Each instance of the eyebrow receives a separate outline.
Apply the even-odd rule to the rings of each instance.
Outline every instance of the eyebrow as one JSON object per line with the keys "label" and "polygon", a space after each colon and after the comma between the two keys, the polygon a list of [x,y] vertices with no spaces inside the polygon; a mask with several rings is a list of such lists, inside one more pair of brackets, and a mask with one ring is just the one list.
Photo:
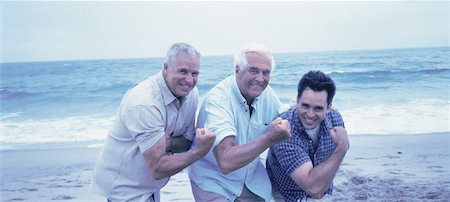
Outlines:
{"label": "eyebrow", "polygon": [[[304,106],[311,107],[311,105],[307,103],[302,102],[301,105]],[[313,108],[320,109],[324,109],[324,107],[320,106],[312,106]]]}

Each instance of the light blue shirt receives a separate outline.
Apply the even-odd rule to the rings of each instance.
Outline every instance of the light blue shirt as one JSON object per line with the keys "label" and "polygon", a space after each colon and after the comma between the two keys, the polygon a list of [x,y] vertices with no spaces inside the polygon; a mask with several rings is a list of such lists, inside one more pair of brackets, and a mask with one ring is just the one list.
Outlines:
{"label": "light blue shirt", "polygon": [[[234,75],[226,78],[215,86],[210,91],[206,96],[199,111],[197,123],[197,127],[203,128],[207,128],[216,134],[215,142],[208,154],[190,166],[188,170],[191,181],[204,190],[220,194],[233,201],[241,194],[244,184],[255,194],[269,201],[271,197],[271,184],[264,166],[259,158],[255,158],[252,162],[241,168],[227,174],[221,172],[212,150],[227,136],[235,136],[236,144],[241,145],[252,141],[264,133],[271,123],[273,118],[278,114],[281,103],[272,88],[269,86],[253,101],[252,106],[254,109],[251,118],[248,104],[240,92]],[[196,147],[196,142],[194,141],[194,147]]]}

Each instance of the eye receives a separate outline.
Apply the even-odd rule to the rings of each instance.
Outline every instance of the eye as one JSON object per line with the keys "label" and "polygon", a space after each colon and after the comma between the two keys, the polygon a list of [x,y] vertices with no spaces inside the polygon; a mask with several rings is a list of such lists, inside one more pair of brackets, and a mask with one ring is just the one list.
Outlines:
{"label": "eye", "polygon": [[187,70],[185,69],[179,69],[178,72],[182,74],[187,74]]}
{"label": "eye", "polygon": [[324,110],[323,107],[315,107],[314,110],[316,112],[322,112]]}
{"label": "eye", "polygon": [[248,68],[250,69],[248,70],[250,74],[255,75],[259,73],[259,70],[257,68],[251,67],[252,68]]}
{"label": "eye", "polygon": [[268,76],[270,76],[270,70],[265,70],[267,71],[263,71],[263,75],[267,77]]}
{"label": "eye", "polygon": [[193,77],[198,77],[199,73],[200,72],[195,72],[193,73],[192,74]]}

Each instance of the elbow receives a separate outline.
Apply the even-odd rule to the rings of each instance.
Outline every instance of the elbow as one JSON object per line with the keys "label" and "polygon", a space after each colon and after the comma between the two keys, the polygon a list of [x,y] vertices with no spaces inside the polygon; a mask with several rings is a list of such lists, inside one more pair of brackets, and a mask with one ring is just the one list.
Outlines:
{"label": "elbow", "polygon": [[157,172],[154,172],[153,171],[152,176],[155,180],[160,180],[164,178],[164,176]]}
{"label": "elbow", "polygon": [[153,169],[151,173],[152,173],[152,177],[156,180],[160,180],[166,177],[163,172],[158,171],[158,169]]}
{"label": "elbow", "polygon": [[305,190],[309,196],[315,199],[320,199],[324,197],[325,193],[326,192],[322,189],[317,187],[318,188],[314,188],[314,187],[308,190]]}
{"label": "elbow", "polygon": [[325,194],[322,192],[311,192],[313,193],[308,193],[309,196],[314,199],[319,199],[323,198]]}
{"label": "elbow", "polygon": [[218,166],[220,170],[223,174],[228,174],[234,170],[232,169],[230,164],[228,163],[222,163],[218,162]]}

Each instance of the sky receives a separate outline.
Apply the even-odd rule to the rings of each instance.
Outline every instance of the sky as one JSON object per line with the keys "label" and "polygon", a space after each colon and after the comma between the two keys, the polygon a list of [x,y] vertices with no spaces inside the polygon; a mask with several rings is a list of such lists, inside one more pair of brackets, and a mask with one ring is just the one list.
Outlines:
{"label": "sky", "polygon": [[450,46],[450,34],[449,1],[317,1],[294,1],[276,2],[238,1],[220,2],[216,1],[174,2],[139,1],[135,2],[118,1],[108,2],[101,1],[89,2],[46,2],[0,1],[1,43],[1,62],[17,62],[96,59],[163,57],[171,44],[178,42],[186,42],[194,46],[204,55],[230,55],[237,51],[244,43],[257,42],[265,44],[274,53],[345,50],[403,48]]}

